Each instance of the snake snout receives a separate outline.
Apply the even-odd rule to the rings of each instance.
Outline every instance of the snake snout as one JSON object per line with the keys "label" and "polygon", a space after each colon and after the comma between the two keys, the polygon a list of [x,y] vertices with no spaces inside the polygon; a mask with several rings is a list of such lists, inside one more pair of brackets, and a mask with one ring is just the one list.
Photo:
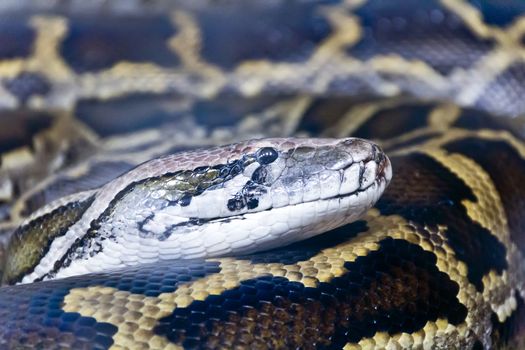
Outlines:
{"label": "snake snout", "polygon": [[382,192],[383,187],[378,184],[387,185],[391,177],[391,167],[389,159],[379,146],[370,141],[357,138],[349,138],[339,142],[336,148],[341,154],[347,154],[352,160],[343,166],[342,161],[337,165],[340,167],[333,167],[329,170],[338,170],[341,174],[341,183],[338,196],[347,196],[367,189],[371,186],[375,185],[375,191]]}

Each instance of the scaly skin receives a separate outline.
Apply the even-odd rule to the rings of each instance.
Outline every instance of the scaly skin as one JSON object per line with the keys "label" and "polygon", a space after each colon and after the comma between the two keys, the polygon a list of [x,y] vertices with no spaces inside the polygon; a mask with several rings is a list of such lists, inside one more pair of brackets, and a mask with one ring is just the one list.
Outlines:
{"label": "scaly skin", "polygon": [[[0,348],[312,348],[519,349],[523,347],[523,269],[524,153],[519,129],[510,129],[484,112],[513,117],[524,115],[523,1],[398,1],[361,0],[325,2],[258,1],[251,3],[135,2],[124,10],[116,2],[35,4],[27,12],[26,1],[16,1],[15,11],[0,14],[0,101],[2,120],[0,185],[2,232],[11,232],[20,222],[58,198],[99,187],[145,161],[178,151],[260,137],[310,136],[343,138],[351,136],[373,139],[390,155],[395,175],[383,198],[361,220],[304,242],[270,252],[225,258],[165,261],[111,272],[0,289]],[[60,225],[66,226],[77,217],[58,214]],[[82,205],[67,213],[81,215]]]}

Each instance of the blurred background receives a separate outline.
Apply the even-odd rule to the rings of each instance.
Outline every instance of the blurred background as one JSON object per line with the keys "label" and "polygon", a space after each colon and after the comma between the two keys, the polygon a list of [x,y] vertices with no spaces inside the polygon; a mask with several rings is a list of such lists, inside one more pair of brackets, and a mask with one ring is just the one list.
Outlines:
{"label": "blurred background", "polygon": [[[121,0],[107,1],[33,1],[3,0],[0,4],[0,220],[6,232],[31,212],[54,199],[70,193],[99,186],[125,171],[150,158],[180,150],[262,136],[314,135],[327,136],[357,135],[365,137],[397,132],[395,120],[434,118],[438,124],[454,118],[494,114],[511,121],[522,131],[525,106],[525,2],[506,0],[411,0],[281,1],[277,0],[155,1]],[[382,130],[367,130],[358,123],[372,116],[392,121]]]}

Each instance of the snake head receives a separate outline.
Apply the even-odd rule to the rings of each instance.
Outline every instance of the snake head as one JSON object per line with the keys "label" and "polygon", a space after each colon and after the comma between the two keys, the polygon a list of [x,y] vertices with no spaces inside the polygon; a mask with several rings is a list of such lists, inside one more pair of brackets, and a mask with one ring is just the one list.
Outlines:
{"label": "snake head", "polygon": [[113,231],[112,237],[135,235],[138,240],[155,240],[159,251],[158,255],[164,258],[189,258],[234,255],[273,248],[304,239],[358,219],[376,202],[390,181],[392,174],[389,159],[377,145],[369,141],[355,138],[335,139],[277,138],[245,141],[231,145],[196,151],[170,157],[156,161],[157,166],[162,164],[161,176],[147,179],[132,187],[121,197],[113,217],[126,217],[124,229],[117,229],[114,224],[102,225]]}
{"label": "snake head", "polygon": [[[109,270],[117,268],[170,259],[207,258],[241,254],[274,248],[308,238],[358,219],[376,202],[392,177],[390,161],[378,146],[369,141],[354,138],[336,139],[278,138],[246,141],[230,145],[183,152],[155,159],[145,163],[87,195],[85,201],[68,203],[54,210],[58,219],[51,215],[41,215],[18,230],[17,237],[27,236],[42,226],[56,231],[47,236],[56,237],[45,250],[35,247],[37,267],[23,268],[14,262],[10,280],[27,282]],[[10,261],[17,262],[17,257],[13,256]]]}

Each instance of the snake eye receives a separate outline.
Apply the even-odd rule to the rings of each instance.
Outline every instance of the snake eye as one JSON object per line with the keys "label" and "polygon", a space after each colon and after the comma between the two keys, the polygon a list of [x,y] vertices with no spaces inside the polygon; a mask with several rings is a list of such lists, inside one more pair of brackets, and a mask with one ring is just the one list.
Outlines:
{"label": "snake eye", "polygon": [[269,164],[275,161],[278,157],[278,152],[273,148],[269,147],[265,147],[258,150],[256,156],[257,162],[261,164],[262,165]]}

